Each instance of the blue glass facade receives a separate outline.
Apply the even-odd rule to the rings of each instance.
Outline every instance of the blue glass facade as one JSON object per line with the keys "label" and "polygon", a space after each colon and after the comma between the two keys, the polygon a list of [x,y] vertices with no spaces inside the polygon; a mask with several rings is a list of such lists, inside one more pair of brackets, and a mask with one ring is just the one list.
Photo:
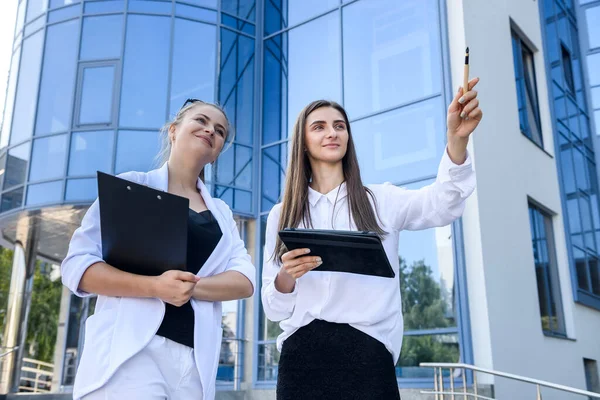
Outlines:
{"label": "blue glass facade", "polygon": [[[572,0],[544,0],[541,5],[545,31],[544,40],[550,92],[553,109],[555,143],[563,198],[563,208],[574,288],[575,300],[600,309],[600,266],[599,261],[600,221],[596,159],[593,130],[590,120],[591,116],[586,83],[586,58],[581,53],[580,33],[577,21],[578,15],[578,5]],[[596,73],[593,68],[594,59],[592,55],[587,58],[588,64],[587,72],[592,81]]]}
{"label": "blue glass facade", "polygon": [[[21,0],[19,4],[10,74],[0,141],[0,211],[2,217],[11,218],[21,212],[59,205],[87,205],[97,196],[96,171],[118,174],[130,170],[146,171],[156,167],[154,159],[159,147],[158,130],[179,108],[187,98],[198,98],[222,104],[237,131],[236,140],[215,165],[207,171],[207,182],[215,194],[227,201],[239,216],[255,215],[254,113],[255,95],[255,2],[246,0],[228,1],[219,9],[217,0],[127,0],[88,1],[74,0]],[[223,308],[224,338],[218,376],[219,383],[226,386],[241,378],[242,369],[234,370],[237,354],[243,352],[243,302],[225,302]],[[72,384],[73,356],[81,342],[72,338],[66,345],[62,384]],[[69,329],[79,326],[80,312],[69,320]],[[78,309],[89,304],[75,301],[71,303]],[[247,228],[242,219],[239,226],[243,236]],[[68,238],[63,238],[65,251]]]}
{"label": "blue glass facade", "polygon": [[2,168],[6,170],[2,180],[2,211],[35,207],[43,204],[84,203],[96,198],[95,175],[97,170],[113,173],[135,170],[148,170],[155,167],[154,157],[158,149],[158,130],[188,97],[193,97],[222,103],[237,129],[237,140],[207,176],[217,196],[225,198],[239,214],[253,215],[253,159],[255,8],[254,1],[228,2],[224,10],[218,10],[216,0],[176,2],[172,1],[115,0],[103,1],[29,0],[19,4],[4,122],[0,139]]}
{"label": "blue glass facade", "polygon": [[[413,188],[424,186],[434,178],[445,143],[445,109],[451,97],[445,34],[444,1],[433,0],[381,1],[218,0],[23,0],[19,3],[14,48],[0,146],[3,173],[0,212],[7,213],[62,204],[89,204],[96,196],[96,170],[113,173],[154,168],[153,158],[158,148],[157,130],[190,96],[223,104],[235,129],[237,138],[206,176],[214,195],[225,200],[239,217],[256,218],[256,254],[262,254],[263,234],[268,211],[279,199],[287,163],[288,136],[300,108],[316,98],[332,99],[344,105],[350,115],[365,183],[389,182]],[[406,339],[397,374],[405,385],[428,378],[431,374],[416,367],[420,361],[469,361],[464,308],[464,272],[455,237],[461,236],[457,226],[403,234],[399,250],[403,271],[400,283],[405,293]],[[276,378],[278,354],[273,345],[279,328],[266,320],[256,295],[253,346],[252,376],[257,385],[272,385]],[[243,302],[225,304],[227,332],[218,379],[226,383],[240,376],[231,369],[233,356],[245,350],[238,339],[244,336]]]}

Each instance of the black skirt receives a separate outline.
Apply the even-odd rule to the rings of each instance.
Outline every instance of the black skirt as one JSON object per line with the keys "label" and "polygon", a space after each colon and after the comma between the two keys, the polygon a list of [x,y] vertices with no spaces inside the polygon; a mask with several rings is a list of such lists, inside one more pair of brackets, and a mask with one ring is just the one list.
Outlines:
{"label": "black skirt", "polygon": [[392,355],[381,342],[347,324],[338,324],[319,320],[315,320],[309,324],[301,328],[284,341],[279,363],[276,400],[399,400],[400,398]]}

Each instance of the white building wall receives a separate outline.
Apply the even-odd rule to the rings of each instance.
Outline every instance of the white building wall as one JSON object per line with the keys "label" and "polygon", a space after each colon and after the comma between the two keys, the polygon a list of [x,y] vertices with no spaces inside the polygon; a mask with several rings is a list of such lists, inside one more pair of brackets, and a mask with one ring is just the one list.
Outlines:
{"label": "white building wall", "polygon": [[[476,365],[585,389],[583,357],[600,360],[600,312],[574,303],[566,247],[554,145],[543,49],[542,30],[538,0],[447,0],[447,11],[453,88],[457,89],[462,83],[465,46],[470,46],[471,75],[482,78],[478,88],[484,119],[472,138],[471,147],[477,175],[477,190],[468,203],[463,220],[474,359]],[[528,213],[528,197],[555,213],[554,230],[562,296],[568,339],[547,338],[542,333]],[[544,152],[520,132],[511,40],[511,26],[515,26],[531,44],[534,55],[544,145]],[[535,398],[534,388],[496,378],[496,397],[514,399]],[[573,399],[562,392],[544,392],[544,399]]]}

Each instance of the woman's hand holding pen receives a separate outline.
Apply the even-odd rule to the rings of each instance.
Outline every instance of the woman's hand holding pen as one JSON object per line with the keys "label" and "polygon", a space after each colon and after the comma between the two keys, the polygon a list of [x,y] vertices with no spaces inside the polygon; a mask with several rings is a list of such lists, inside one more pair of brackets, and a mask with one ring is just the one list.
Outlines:
{"label": "woman's hand holding pen", "polygon": [[294,290],[295,282],[296,280],[308,272],[316,268],[322,264],[321,258],[317,256],[307,256],[306,254],[310,253],[309,249],[303,248],[305,249],[297,249],[284,253],[282,257],[282,266],[276,278],[275,283],[277,290],[283,293],[290,293]]}
{"label": "woman's hand holding pen", "polygon": [[470,136],[482,119],[483,115],[477,96],[478,93],[472,89],[479,83],[479,78],[474,78],[468,83],[469,89],[464,95],[463,90],[461,86],[448,109],[447,120],[448,154],[454,163],[461,164],[466,160],[466,148]]}
{"label": "woman's hand holding pen", "polygon": [[153,297],[159,298],[165,302],[178,307],[182,306],[189,301],[193,293],[195,287],[200,278],[191,273],[177,270],[171,270],[165,272],[159,276],[154,277],[152,287]]}

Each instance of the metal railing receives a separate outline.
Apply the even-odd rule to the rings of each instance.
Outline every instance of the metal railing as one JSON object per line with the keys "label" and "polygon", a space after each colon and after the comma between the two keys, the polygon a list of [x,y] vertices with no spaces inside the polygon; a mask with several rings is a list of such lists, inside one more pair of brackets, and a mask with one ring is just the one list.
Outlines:
{"label": "metal railing", "polygon": [[[434,368],[434,389],[421,391],[422,394],[433,394],[436,400],[456,400],[462,398],[463,400],[474,399],[494,400],[494,398],[478,394],[477,373],[481,373],[509,379],[522,382],[536,386],[537,400],[542,400],[542,387],[577,395],[586,396],[591,399],[600,399],[600,393],[595,393],[549,382],[525,377],[513,374],[496,371],[478,367],[472,365],[459,363],[421,363],[420,367],[430,368]],[[473,381],[472,390],[469,390],[466,380],[466,370],[473,371]],[[456,385],[455,371],[464,370],[460,375],[462,376],[462,385]],[[445,388],[444,370],[449,370],[448,388]]]}
{"label": "metal railing", "polygon": [[0,353],[0,359],[1,359],[6,356],[19,349],[19,346],[14,346],[16,347],[8,348],[4,348],[0,347],[0,349],[8,349]]}
{"label": "metal railing", "polygon": [[241,383],[243,379],[242,372],[244,364],[243,358],[244,354],[243,348],[247,345],[248,341],[241,338],[223,338],[220,351],[216,382],[217,388],[223,390],[234,390],[236,391],[241,389]]}
{"label": "metal railing", "polygon": [[28,358],[23,358],[23,363],[18,391],[20,392],[39,393],[49,393],[51,389],[53,374],[54,376],[54,364]]}

